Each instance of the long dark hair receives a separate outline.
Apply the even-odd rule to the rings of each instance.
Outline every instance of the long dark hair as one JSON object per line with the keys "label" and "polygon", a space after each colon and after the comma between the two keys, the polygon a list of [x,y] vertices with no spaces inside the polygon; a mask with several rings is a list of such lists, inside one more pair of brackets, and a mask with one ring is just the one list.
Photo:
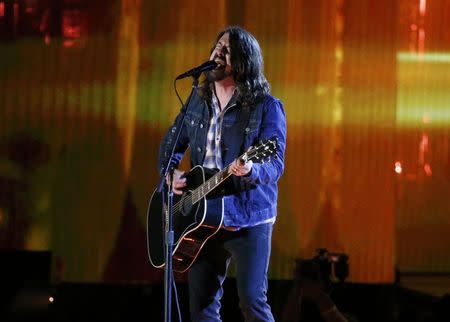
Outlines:
{"label": "long dark hair", "polygon": [[[270,86],[264,75],[264,63],[259,44],[255,37],[248,31],[238,26],[230,26],[219,33],[211,50],[212,53],[217,42],[225,33],[229,33],[229,37],[231,56],[232,74],[236,83],[239,94],[239,100],[243,106],[251,106],[261,100],[265,95],[270,93]],[[212,81],[205,77],[199,90],[201,96],[210,102],[212,95]]]}

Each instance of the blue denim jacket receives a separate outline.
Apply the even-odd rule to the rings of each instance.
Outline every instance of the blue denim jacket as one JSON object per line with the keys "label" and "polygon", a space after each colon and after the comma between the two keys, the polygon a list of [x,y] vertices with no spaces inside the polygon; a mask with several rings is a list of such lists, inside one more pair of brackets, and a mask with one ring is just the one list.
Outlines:
{"label": "blue denim jacket", "polygon": [[[267,95],[260,103],[250,109],[249,119],[242,118],[243,108],[238,104],[229,108],[223,118],[221,149],[223,163],[226,167],[249,148],[268,138],[276,137],[278,141],[278,148],[276,154],[269,162],[262,163],[253,163],[252,170],[248,176],[240,177],[232,177],[234,192],[224,197],[224,226],[243,227],[253,226],[259,223],[275,219],[277,212],[277,206],[278,190],[277,183],[284,170],[284,158],[286,142],[286,119],[283,104],[275,97]],[[191,166],[202,165],[204,160],[206,143],[210,114],[209,108],[205,100],[194,94],[188,107],[187,112],[183,109],[167,132],[160,146],[159,161],[160,170],[170,153],[169,149],[175,137],[177,125],[186,113],[183,126],[172,161],[175,169],[189,146]]]}

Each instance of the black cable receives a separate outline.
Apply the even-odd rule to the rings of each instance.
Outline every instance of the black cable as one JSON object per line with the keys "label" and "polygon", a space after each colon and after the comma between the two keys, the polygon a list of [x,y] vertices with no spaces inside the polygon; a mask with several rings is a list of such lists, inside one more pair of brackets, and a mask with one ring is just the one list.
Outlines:
{"label": "black cable", "polygon": [[174,288],[175,301],[176,303],[179,320],[179,322],[182,322],[182,318],[181,314],[180,305],[178,298],[177,289],[174,276],[172,271],[173,290]]}
{"label": "black cable", "polygon": [[177,96],[181,104],[182,107],[184,104],[178,92],[176,85],[177,79],[175,79],[173,83],[174,89]]}

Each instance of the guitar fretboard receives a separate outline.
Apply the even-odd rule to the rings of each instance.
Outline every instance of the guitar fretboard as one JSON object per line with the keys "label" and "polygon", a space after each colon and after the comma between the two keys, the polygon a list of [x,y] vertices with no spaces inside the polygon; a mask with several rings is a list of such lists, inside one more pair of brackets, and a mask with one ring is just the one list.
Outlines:
{"label": "guitar fretboard", "polygon": [[[223,169],[215,174],[195,189],[189,194],[188,198],[191,198],[190,203],[195,204],[198,202],[219,185],[227,179],[231,175],[229,172],[229,167],[232,165],[230,164]],[[256,162],[264,162],[264,159],[269,157],[276,152],[276,138],[272,138],[267,140],[259,145],[249,150],[238,158],[243,162],[253,161]],[[182,201],[180,201],[179,204],[177,209],[181,209],[182,205]]]}
{"label": "guitar fretboard", "polygon": [[206,181],[201,185],[192,191],[192,203],[194,204],[199,201],[203,198],[214,189],[229,177],[231,174],[228,173],[229,166],[227,166],[227,167],[218,172]]}

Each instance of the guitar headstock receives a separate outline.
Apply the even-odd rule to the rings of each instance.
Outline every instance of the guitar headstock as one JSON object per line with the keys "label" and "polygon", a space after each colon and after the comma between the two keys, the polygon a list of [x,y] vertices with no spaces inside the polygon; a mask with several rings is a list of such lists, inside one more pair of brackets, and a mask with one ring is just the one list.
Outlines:
{"label": "guitar headstock", "polygon": [[273,156],[276,158],[276,153],[278,149],[278,141],[276,137],[272,137],[272,138],[264,140],[254,147],[253,147],[246,152],[244,154],[241,158],[244,162],[252,161],[256,163],[262,163],[270,161]]}

